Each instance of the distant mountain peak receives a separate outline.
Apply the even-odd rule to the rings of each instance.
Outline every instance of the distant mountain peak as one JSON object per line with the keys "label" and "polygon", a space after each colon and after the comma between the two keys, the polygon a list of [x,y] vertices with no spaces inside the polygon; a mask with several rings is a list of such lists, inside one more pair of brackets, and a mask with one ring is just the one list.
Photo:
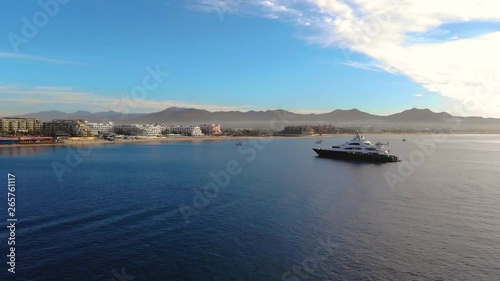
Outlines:
{"label": "distant mountain peak", "polygon": [[425,112],[434,113],[434,112],[427,108],[420,109],[415,107],[408,110],[404,110],[407,112]]}
{"label": "distant mountain peak", "polygon": [[76,114],[83,115],[81,114],[90,115],[94,114],[88,111],[84,111],[80,110],[78,111],[77,111],[71,114]]}
{"label": "distant mountain peak", "polygon": [[[174,107],[170,107],[164,110],[167,111],[183,111],[189,109],[187,108]],[[193,109],[195,108],[190,108]]]}

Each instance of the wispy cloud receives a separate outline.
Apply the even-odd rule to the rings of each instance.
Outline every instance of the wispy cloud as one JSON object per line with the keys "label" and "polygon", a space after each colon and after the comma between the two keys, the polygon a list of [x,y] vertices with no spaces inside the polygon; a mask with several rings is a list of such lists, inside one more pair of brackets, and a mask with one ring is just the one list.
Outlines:
{"label": "wispy cloud", "polygon": [[188,2],[188,6],[193,9],[202,12],[217,13],[220,19],[223,20],[224,16],[222,15],[225,13],[234,13],[238,11],[244,3],[242,0],[194,0]]}
{"label": "wispy cloud", "polygon": [[292,2],[297,3],[300,1],[292,0],[272,0],[268,1],[264,0],[190,0],[188,6],[193,9],[202,12],[217,13],[222,20],[223,18],[223,14],[228,13],[243,13],[256,16],[260,16],[271,19],[279,19],[285,21],[298,21],[296,19],[302,17],[302,12],[298,9],[294,8],[290,5]]}
{"label": "wispy cloud", "polygon": [[383,71],[381,66],[375,63],[363,63],[351,61],[346,62],[341,63],[341,64],[348,66],[357,68],[367,70],[378,72],[382,72]]}
{"label": "wispy cloud", "polygon": [[40,61],[48,63],[65,64],[80,65],[84,65],[84,63],[71,61],[61,60],[44,57],[30,55],[17,53],[9,52],[0,52],[0,57],[3,58],[8,58],[26,60],[36,61]]}
{"label": "wispy cloud", "polygon": [[417,97],[422,97],[425,95],[418,93],[413,96]]}
{"label": "wispy cloud", "polygon": [[68,107],[78,107],[78,109],[92,111],[119,111],[120,104],[126,105],[131,112],[153,112],[162,110],[169,107],[176,107],[205,109],[211,111],[249,110],[253,107],[249,105],[220,105],[195,103],[173,100],[159,100],[131,99],[128,95],[106,96],[97,93],[78,90],[70,87],[38,86],[34,86],[14,84],[0,84],[0,111],[21,114],[18,112],[11,112],[12,105],[16,105],[30,108],[34,111],[38,111],[41,105],[52,106],[54,110],[63,110]]}
{"label": "wispy cloud", "polygon": [[[456,1],[452,0],[436,1],[432,0],[410,1],[388,0],[315,0],[303,1],[289,0],[247,1],[202,0],[194,2],[227,3],[232,7],[225,12],[253,14],[293,23],[302,26],[309,26],[310,33],[301,38],[307,42],[327,47],[344,49],[346,56],[346,65],[375,71],[380,70],[404,75],[421,85],[427,90],[455,100],[460,103],[477,97],[480,91],[483,98],[474,106],[467,106],[468,114],[499,116],[500,100],[500,56],[497,51],[500,47],[500,30],[478,33],[473,37],[464,38],[455,36],[446,36],[449,32],[445,28],[447,24],[453,23],[455,27],[472,22],[500,22],[500,2],[493,0]],[[375,60],[376,64],[352,62],[349,54],[353,52],[361,53]]]}
{"label": "wispy cloud", "polygon": [[342,61],[338,62],[318,61],[314,61],[313,63],[317,64],[332,65],[343,65],[360,69],[373,71],[377,72],[381,72],[384,71],[383,67],[378,64],[375,62],[364,63],[353,61]]}

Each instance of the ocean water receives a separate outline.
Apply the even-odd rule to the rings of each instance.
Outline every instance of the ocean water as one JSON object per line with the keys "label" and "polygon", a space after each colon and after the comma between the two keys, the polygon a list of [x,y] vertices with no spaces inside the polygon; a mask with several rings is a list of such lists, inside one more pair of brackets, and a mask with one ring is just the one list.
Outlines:
{"label": "ocean water", "polygon": [[[455,135],[433,139],[429,136],[406,136],[406,143],[398,136],[371,136],[370,141],[391,141],[391,153],[406,158],[402,163],[367,164],[317,158],[311,148],[337,144],[350,139],[343,137],[324,138],[323,145],[314,144],[315,139],[274,139],[270,142],[248,141],[240,148],[232,141],[218,141],[107,145],[88,147],[33,147],[0,149],[1,197],[0,280],[335,280],[498,280],[500,275],[500,135]],[[7,172],[16,175],[16,274],[8,273],[7,184]]]}

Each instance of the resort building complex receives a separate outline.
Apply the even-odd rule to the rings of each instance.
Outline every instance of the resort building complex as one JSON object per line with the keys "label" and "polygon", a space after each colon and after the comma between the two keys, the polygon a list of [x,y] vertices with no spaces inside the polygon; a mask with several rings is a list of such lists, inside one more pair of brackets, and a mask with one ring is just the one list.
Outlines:
{"label": "resort building complex", "polygon": [[93,136],[92,128],[86,124],[85,120],[51,120],[53,121],[43,123],[43,133],[45,136],[58,137],[64,137],[68,136],[75,137],[89,137]]}
{"label": "resort building complex", "polygon": [[0,134],[28,134],[37,135],[42,133],[43,124],[40,120],[33,118],[27,118],[5,117],[0,117]]}
{"label": "resort building complex", "polygon": [[113,133],[114,131],[115,126],[113,122],[101,123],[94,123],[86,122],[86,126],[87,124],[92,130],[93,135],[97,136],[103,134],[109,133]]}
{"label": "resort building complex", "polygon": [[195,137],[207,135],[208,136],[222,136],[221,124],[203,124],[199,126],[185,126],[157,124],[114,124],[114,122],[100,123],[94,123],[80,119],[66,120],[60,119],[44,122],[40,120],[32,118],[0,117],[0,136],[6,136],[10,137],[21,136],[44,136],[56,138],[61,137],[92,137],[97,136],[102,137],[106,137],[110,135],[118,135],[144,137],[157,137],[166,136],[170,137],[179,136],[191,136]]}

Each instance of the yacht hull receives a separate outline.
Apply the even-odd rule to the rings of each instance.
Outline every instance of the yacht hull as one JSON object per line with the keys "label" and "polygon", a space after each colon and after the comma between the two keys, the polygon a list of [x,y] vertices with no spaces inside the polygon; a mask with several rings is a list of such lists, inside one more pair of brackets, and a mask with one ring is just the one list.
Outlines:
{"label": "yacht hull", "polygon": [[398,162],[401,160],[397,156],[391,155],[377,155],[359,154],[355,154],[350,152],[336,151],[329,150],[317,148],[312,149],[317,153],[319,157],[325,158],[336,159],[356,161],[368,162],[377,163],[394,162]]}

